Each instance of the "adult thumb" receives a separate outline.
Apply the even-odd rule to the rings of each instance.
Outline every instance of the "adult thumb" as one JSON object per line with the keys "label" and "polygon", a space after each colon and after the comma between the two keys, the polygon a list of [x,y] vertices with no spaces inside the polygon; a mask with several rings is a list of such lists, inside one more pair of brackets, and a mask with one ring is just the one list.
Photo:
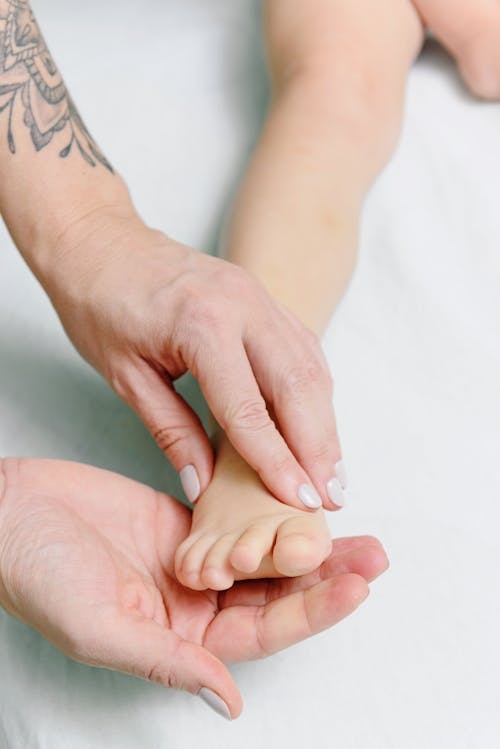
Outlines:
{"label": "adult thumb", "polygon": [[112,636],[109,640],[102,666],[134,675],[141,678],[156,682],[165,687],[184,690],[198,696],[220,715],[230,720],[239,716],[242,709],[242,701],[238,690],[229,672],[223,663],[202,646],[183,639],[170,630],[151,620],[120,617],[119,621],[114,623]]}

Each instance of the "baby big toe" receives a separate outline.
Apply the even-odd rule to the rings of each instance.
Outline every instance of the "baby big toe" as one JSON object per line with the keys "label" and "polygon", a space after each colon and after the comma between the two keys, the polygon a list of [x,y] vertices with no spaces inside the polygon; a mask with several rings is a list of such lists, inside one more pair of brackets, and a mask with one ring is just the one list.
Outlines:
{"label": "baby big toe", "polygon": [[327,529],[319,529],[307,527],[302,518],[293,518],[286,521],[279,527],[275,547],[273,553],[273,559],[276,570],[286,576],[292,577],[306,574],[316,569],[329,556],[331,549],[331,541]]}

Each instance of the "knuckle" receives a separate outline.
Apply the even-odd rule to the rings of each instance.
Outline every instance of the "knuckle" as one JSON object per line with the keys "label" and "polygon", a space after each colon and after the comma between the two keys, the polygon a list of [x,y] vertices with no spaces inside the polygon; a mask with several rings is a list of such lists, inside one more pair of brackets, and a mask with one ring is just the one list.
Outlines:
{"label": "knuckle", "polygon": [[216,325],[223,315],[223,305],[221,305],[219,291],[211,273],[207,278],[207,273],[186,272],[177,283],[176,303],[175,307],[176,327],[180,326],[192,330],[193,328],[205,330],[211,324]]}
{"label": "knuckle", "polygon": [[325,375],[323,368],[317,360],[312,360],[292,367],[285,371],[282,386],[287,397],[293,397],[297,395],[302,395],[303,393],[320,384],[324,381]]}
{"label": "knuckle", "polygon": [[195,329],[201,330],[205,333],[207,330],[219,328],[224,319],[224,309],[218,300],[210,297],[200,298],[192,299],[188,309],[188,320]]}
{"label": "knuckle", "polygon": [[114,392],[123,399],[127,400],[131,393],[131,389],[128,375],[121,369],[114,369],[108,373],[107,372],[106,378]]}
{"label": "knuckle", "polygon": [[250,398],[240,402],[225,414],[222,425],[224,429],[251,431],[260,431],[268,428],[272,423],[268,412],[263,401],[256,398]]}
{"label": "knuckle", "polygon": [[179,316],[186,324],[190,330],[197,333],[223,329],[228,324],[228,304],[231,312],[231,319],[238,320],[238,311],[251,305],[256,297],[257,283],[245,270],[226,261],[218,260],[216,265],[211,269],[210,273],[201,279],[190,279],[183,287],[182,300],[179,304]]}
{"label": "knuckle", "polygon": [[247,323],[256,316],[259,310],[266,305],[266,294],[263,294],[263,288],[257,279],[253,277],[244,269],[231,264],[227,262],[226,266],[219,270],[217,278],[217,285],[220,290],[223,297],[233,305],[233,311],[239,309],[243,315],[244,312]]}
{"label": "knuckle", "polygon": [[113,390],[117,395],[130,404],[140,400],[141,385],[143,378],[143,372],[141,369],[141,363],[135,355],[129,355],[123,353],[119,355],[111,355],[108,363],[102,373]]}
{"label": "knuckle", "polygon": [[179,452],[189,437],[189,428],[185,425],[168,425],[170,426],[153,427],[151,433],[160,449],[171,456],[174,454]]}
{"label": "knuckle", "polygon": [[249,274],[244,269],[226,261],[218,268],[217,277],[220,284],[223,287],[233,295],[239,297],[252,291],[255,286],[255,282]]}
{"label": "knuckle", "polygon": [[321,462],[325,462],[328,460],[331,464],[333,461],[332,450],[328,443],[329,442],[325,442],[314,444],[309,451],[308,458],[314,463]]}
{"label": "knuckle", "polygon": [[168,688],[178,688],[179,683],[174,672],[167,666],[161,663],[154,663],[146,675],[147,680],[159,684]]}
{"label": "knuckle", "polygon": [[291,455],[287,453],[283,453],[279,453],[274,455],[271,460],[272,469],[275,474],[286,474],[290,473],[294,470],[295,466],[295,462]]}
{"label": "knuckle", "polygon": [[156,658],[145,677],[151,681],[162,685],[169,688],[178,689],[183,689],[189,686],[182,678],[175,665],[179,663],[182,664],[183,660],[182,654],[183,648],[182,643],[177,643],[170,652],[169,657],[162,660]]}
{"label": "knuckle", "polygon": [[320,337],[304,325],[303,330],[304,339],[307,345],[311,357],[320,364],[321,367],[328,371],[329,369],[322,346]]}

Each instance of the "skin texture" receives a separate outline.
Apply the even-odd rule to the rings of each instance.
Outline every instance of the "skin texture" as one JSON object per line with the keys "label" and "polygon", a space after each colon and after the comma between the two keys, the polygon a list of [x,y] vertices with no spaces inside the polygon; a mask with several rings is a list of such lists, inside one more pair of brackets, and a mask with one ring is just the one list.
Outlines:
{"label": "skin texture", "polygon": [[121,671],[196,694],[202,686],[212,689],[225,701],[233,718],[240,714],[242,702],[238,691],[224,663],[264,657],[335,624],[354,610],[368,594],[367,584],[387,567],[386,555],[377,540],[367,537],[336,540],[327,561],[310,575],[292,580],[239,583],[226,593],[211,591],[200,593],[181,587],[173,572],[174,551],[190,527],[190,512],[173,499],[120,476],[80,464],[45,460],[7,459],[0,463],[0,604],[14,616],[39,630],[48,640],[72,658],[85,663]]}

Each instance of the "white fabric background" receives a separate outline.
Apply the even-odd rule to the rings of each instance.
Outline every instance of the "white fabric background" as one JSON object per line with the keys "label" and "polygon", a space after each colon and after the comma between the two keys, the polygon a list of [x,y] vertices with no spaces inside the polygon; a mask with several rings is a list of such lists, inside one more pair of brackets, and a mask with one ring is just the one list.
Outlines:
{"label": "white fabric background", "polygon": [[[411,73],[405,129],[397,156],[371,193],[364,218],[361,257],[354,281],[324,342],[337,382],[336,406],[353,490],[349,507],[331,518],[333,534],[374,533],[384,541],[393,563],[360,611],[336,628],[264,662],[242,664],[233,670],[246,702],[243,716],[232,725],[224,722],[194,698],[127,677],[74,664],[27,627],[0,612],[0,749],[186,749],[200,744],[209,749],[310,746],[349,749],[494,749],[500,741],[498,702],[499,644],[498,536],[500,480],[499,330],[500,312],[500,106],[477,103],[464,92],[448,58],[432,43]],[[255,0],[111,0],[107,3],[41,0],[36,5],[42,26],[84,117],[109,157],[124,175],[146,220],[181,240],[209,251],[214,247],[222,212],[261,125],[267,95]],[[46,298],[1,229],[0,282],[0,454],[49,456],[86,461],[173,490],[162,457],[138,421],[71,349]]]}

